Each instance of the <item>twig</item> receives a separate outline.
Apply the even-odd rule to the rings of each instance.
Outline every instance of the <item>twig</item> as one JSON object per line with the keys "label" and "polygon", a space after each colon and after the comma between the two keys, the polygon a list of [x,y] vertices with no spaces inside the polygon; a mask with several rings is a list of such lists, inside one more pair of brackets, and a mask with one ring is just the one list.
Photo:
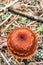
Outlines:
{"label": "twig", "polygon": [[29,5],[22,3],[24,4],[20,4],[26,7],[27,8],[40,8],[40,6],[37,6]]}
{"label": "twig", "polygon": [[8,62],[10,62],[12,58],[11,56],[8,60]]}
{"label": "twig", "polygon": [[12,19],[10,22],[12,23],[10,23],[1,31],[2,33],[6,31],[6,29],[16,20]]}
{"label": "twig", "polygon": [[43,18],[38,16],[27,14],[24,13],[20,11],[16,10],[15,10],[12,8],[8,8],[9,11],[14,13],[15,14],[22,15],[20,16],[26,17],[32,20],[37,20],[35,21],[42,22],[43,24]]}
{"label": "twig", "polygon": [[39,64],[42,63],[43,63],[43,61],[39,62],[34,62]]}
{"label": "twig", "polygon": [[19,65],[21,65],[21,64],[18,60],[14,58],[15,62]]}
{"label": "twig", "polygon": [[1,23],[0,24],[1,27],[12,15],[11,13],[10,15],[6,20]]}
{"label": "twig", "polygon": [[0,11],[4,10],[9,7],[11,6],[19,0],[14,0],[13,2],[7,5],[0,10]]}
{"label": "twig", "polygon": [[[6,27],[1,32],[3,33],[3,32],[5,32],[7,28],[11,25],[12,23],[14,26],[19,27],[19,24],[16,23],[16,20],[17,18],[16,17],[12,19],[8,25],[6,25]],[[14,21],[16,24],[14,24]],[[17,24],[17,25],[16,24]]]}
{"label": "twig", "polygon": [[0,54],[4,60],[8,65],[10,65],[10,64],[1,51]]}
{"label": "twig", "polygon": [[[17,59],[12,56],[8,61],[9,63],[11,60],[14,64],[17,63],[18,65],[22,65],[21,64]],[[13,57],[14,61],[13,62],[12,59]]]}

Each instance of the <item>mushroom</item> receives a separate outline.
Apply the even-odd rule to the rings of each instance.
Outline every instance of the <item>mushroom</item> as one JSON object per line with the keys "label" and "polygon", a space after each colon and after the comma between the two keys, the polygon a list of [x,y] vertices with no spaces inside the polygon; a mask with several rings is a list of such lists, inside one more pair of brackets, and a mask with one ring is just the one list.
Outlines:
{"label": "mushroom", "polygon": [[38,47],[38,37],[36,33],[29,28],[17,28],[13,30],[12,30],[8,36],[7,41],[7,48],[11,55],[17,58],[26,59],[30,58],[31,57],[35,54]]}

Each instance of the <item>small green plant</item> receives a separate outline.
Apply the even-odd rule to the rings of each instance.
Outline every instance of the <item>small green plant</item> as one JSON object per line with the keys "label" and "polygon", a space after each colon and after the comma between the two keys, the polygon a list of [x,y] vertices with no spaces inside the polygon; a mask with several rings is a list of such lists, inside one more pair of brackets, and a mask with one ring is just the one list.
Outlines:
{"label": "small green plant", "polygon": [[38,32],[43,33],[43,26],[41,26],[38,28]]}
{"label": "small green plant", "polygon": [[4,14],[1,16],[3,21],[6,19],[8,19],[6,18],[10,15],[7,13],[5,14]]}
{"label": "small green plant", "polygon": [[23,17],[18,20],[22,23],[26,23],[31,21],[25,17]]}
{"label": "small green plant", "polygon": [[43,45],[41,47],[43,50]]}

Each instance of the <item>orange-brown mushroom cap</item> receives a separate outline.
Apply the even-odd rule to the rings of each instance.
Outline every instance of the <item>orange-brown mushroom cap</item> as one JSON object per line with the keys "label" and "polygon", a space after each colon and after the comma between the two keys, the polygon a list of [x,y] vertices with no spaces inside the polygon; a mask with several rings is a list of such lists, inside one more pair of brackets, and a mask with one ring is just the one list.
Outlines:
{"label": "orange-brown mushroom cap", "polygon": [[28,59],[34,55],[38,47],[38,37],[36,33],[29,28],[17,28],[13,30],[12,30],[8,36],[7,41],[7,46],[8,50],[11,54],[12,55],[17,58]]}

